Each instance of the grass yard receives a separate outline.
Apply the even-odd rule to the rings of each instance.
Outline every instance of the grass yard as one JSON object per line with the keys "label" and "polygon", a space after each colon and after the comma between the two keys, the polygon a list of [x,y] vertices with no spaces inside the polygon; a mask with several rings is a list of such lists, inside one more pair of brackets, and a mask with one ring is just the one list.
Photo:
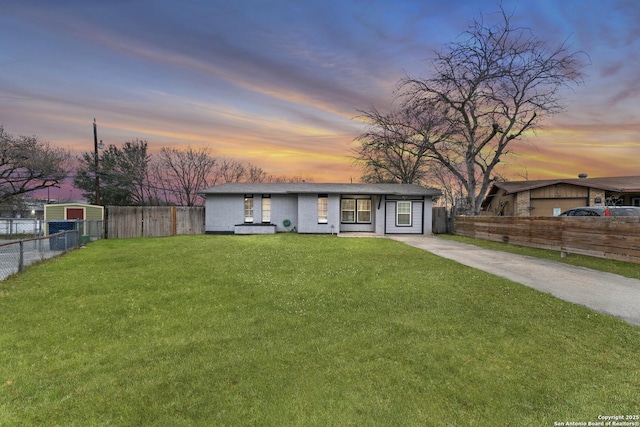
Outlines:
{"label": "grass yard", "polygon": [[565,258],[561,258],[560,252],[558,251],[521,246],[499,242],[454,235],[439,235],[438,237],[457,241],[483,247],[489,249],[508,252],[520,255],[535,257],[593,269],[612,273],[635,279],[640,279],[640,265],[635,263],[627,262],[576,254],[570,254]]}
{"label": "grass yard", "polygon": [[273,236],[196,236],[98,241],[69,254],[26,269],[25,273],[0,283],[0,426],[42,425],[85,426],[101,425],[224,426],[547,426],[562,422],[598,421],[598,415],[640,414],[640,329],[520,285],[449,261],[392,240],[280,234]]}

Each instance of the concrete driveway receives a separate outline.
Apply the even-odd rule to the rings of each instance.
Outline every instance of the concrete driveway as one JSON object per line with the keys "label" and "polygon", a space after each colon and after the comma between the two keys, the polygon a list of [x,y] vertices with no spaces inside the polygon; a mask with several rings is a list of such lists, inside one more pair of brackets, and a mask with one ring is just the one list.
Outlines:
{"label": "concrete driveway", "polygon": [[566,301],[585,306],[595,311],[617,317],[631,324],[640,326],[640,280],[632,279],[609,273],[601,272],[581,267],[577,267],[558,262],[485,249],[475,246],[431,236],[408,236],[394,235],[388,237],[415,247],[424,249],[436,255],[453,260],[465,265],[491,273],[553,295]]}

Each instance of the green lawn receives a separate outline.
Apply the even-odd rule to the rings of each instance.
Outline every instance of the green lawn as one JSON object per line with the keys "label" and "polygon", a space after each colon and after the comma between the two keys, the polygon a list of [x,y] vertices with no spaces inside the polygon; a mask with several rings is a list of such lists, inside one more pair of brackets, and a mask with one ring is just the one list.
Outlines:
{"label": "green lawn", "polygon": [[554,422],[597,421],[598,415],[639,414],[640,329],[520,285],[449,261],[392,240],[280,234],[273,236],[196,236],[98,241],[66,255],[26,269],[25,273],[0,283],[0,426],[47,425],[76,426],[114,425],[211,426],[554,426]]}
{"label": "green lawn", "polygon": [[521,255],[547,259],[572,265],[584,267],[612,273],[635,279],[640,279],[640,265],[635,263],[614,260],[575,254],[569,254],[563,259],[559,251],[550,250],[521,246],[499,242],[472,238],[463,236],[441,234],[438,237],[457,241],[483,247],[489,249],[508,252]]}

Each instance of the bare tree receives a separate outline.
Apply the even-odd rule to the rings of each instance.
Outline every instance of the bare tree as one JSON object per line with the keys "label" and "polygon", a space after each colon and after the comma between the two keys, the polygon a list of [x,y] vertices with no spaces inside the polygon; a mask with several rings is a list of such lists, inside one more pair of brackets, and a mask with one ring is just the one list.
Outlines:
{"label": "bare tree", "polygon": [[268,177],[267,173],[261,168],[250,163],[247,165],[246,182],[253,183],[259,183],[267,181]]}
{"label": "bare tree", "polygon": [[227,158],[223,158],[218,161],[215,173],[216,177],[216,183],[220,181],[224,183],[233,183],[242,182],[247,172],[246,167],[244,164],[235,160]]}
{"label": "bare tree", "polygon": [[416,105],[409,108],[403,108],[383,115],[373,106],[370,111],[361,111],[362,117],[367,123],[367,130],[356,138],[358,145],[354,151],[356,163],[360,163],[363,167],[364,173],[362,177],[363,182],[414,183],[422,183],[428,168],[431,155],[430,147],[442,141],[448,134],[445,123],[430,110],[426,110]]}
{"label": "bare tree", "polygon": [[582,82],[583,52],[571,53],[565,42],[554,49],[534,36],[529,29],[512,26],[510,17],[501,8],[499,24],[487,25],[481,21],[475,21],[459,40],[446,46],[431,62],[434,77],[425,79],[407,78],[400,82],[406,106],[417,108],[434,108],[449,122],[450,136],[431,145],[430,154],[454,175],[464,189],[468,213],[478,214],[485,194],[494,178],[493,171],[503,155],[509,154],[511,142],[522,137],[525,132],[538,128],[543,119],[563,109],[561,94],[562,89]]}
{"label": "bare tree", "polygon": [[290,176],[280,175],[281,176],[268,175],[264,182],[275,183],[297,183],[314,182],[313,178],[309,177],[305,177],[301,175]]}
{"label": "bare tree", "polygon": [[156,198],[151,184],[150,173],[151,155],[147,152],[148,145],[145,140],[136,140],[125,143],[122,148],[118,167],[120,172],[124,175],[129,177],[131,185],[131,196],[134,204],[150,204],[155,202]]}
{"label": "bare tree", "polygon": [[213,185],[219,182],[226,183],[249,182],[255,183],[268,181],[268,174],[261,168],[250,163],[243,163],[233,159],[223,158],[218,160],[215,170],[215,179]]}
{"label": "bare tree", "polygon": [[445,167],[437,163],[433,163],[429,169],[425,178],[425,180],[431,183],[441,189],[442,193],[438,200],[439,204],[449,209],[460,209],[463,196],[463,190],[455,176]]}
{"label": "bare tree", "polygon": [[[500,9],[498,24],[490,25],[476,19],[457,41],[446,45],[430,62],[432,77],[426,78],[407,77],[398,83],[398,95],[405,110],[429,115],[437,126],[438,137],[419,139],[421,151],[405,150],[407,143],[404,137],[394,139],[396,148],[382,144],[376,155],[382,156],[392,150],[406,154],[416,163],[423,164],[434,161],[446,168],[464,191],[465,206],[468,214],[478,214],[484,196],[495,177],[494,169],[505,155],[511,154],[511,142],[520,139],[526,132],[538,129],[543,119],[562,110],[562,90],[581,83],[585,54],[581,52],[570,52],[566,42],[552,48],[534,36],[529,29],[512,26],[511,17]],[[360,159],[379,159],[364,151]],[[417,131],[412,124],[408,129]],[[374,124],[378,117],[373,115]]]}
{"label": "bare tree", "polygon": [[175,148],[162,148],[156,158],[155,174],[157,183],[168,196],[176,200],[181,206],[193,206],[201,203],[203,199],[197,192],[213,184],[214,169],[216,165],[216,160],[210,153],[208,148],[195,149],[189,146],[186,150],[179,150]]}
{"label": "bare tree", "polygon": [[5,202],[15,196],[25,194],[37,190],[59,185],[68,175],[67,171],[71,157],[69,152],[58,148],[53,148],[47,142],[43,142],[34,136],[15,136],[8,134],[0,125],[0,203]]}

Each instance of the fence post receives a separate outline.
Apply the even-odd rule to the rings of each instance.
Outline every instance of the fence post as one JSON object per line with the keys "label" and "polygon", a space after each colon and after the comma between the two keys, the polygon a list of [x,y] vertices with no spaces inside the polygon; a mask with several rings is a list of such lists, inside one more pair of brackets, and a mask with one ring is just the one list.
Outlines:
{"label": "fence post", "polygon": [[177,235],[177,210],[176,206],[171,206],[171,230],[170,235],[173,236]]}
{"label": "fence post", "polygon": [[19,244],[19,267],[18,269],[20,273],[23,273],[24,271],[24,245],[23,241],[20,241]]}

